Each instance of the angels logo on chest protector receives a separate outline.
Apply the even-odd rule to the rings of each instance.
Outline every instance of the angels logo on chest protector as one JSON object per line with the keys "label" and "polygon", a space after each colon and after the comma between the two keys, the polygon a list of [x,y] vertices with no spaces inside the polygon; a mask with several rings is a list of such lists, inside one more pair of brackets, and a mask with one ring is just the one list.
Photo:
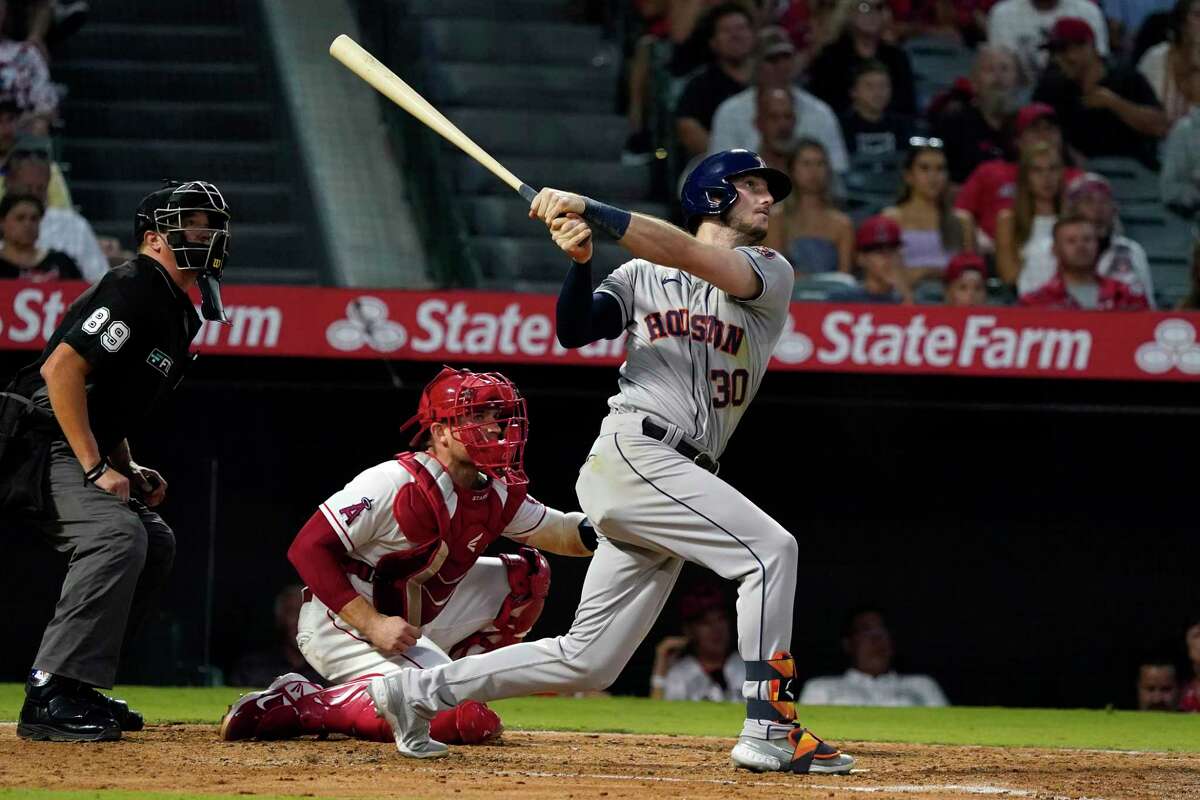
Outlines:
{"label": "angels logo on chest protector", "polygon": [[414,625],[424,625],[436,618],[449,600],[455,588],[491,543],[498,538],[524,502],[526,494],[524,487],[508,487],[494,483],[484,489],[461,490],[454,486],[439,463],[410,454],[402,454],[396,458],[414,480],[403,486],[394,503],[395,520],[414,548],[382,556],[375,568],[373,581],[375,607],[382,613],[401,616]]}

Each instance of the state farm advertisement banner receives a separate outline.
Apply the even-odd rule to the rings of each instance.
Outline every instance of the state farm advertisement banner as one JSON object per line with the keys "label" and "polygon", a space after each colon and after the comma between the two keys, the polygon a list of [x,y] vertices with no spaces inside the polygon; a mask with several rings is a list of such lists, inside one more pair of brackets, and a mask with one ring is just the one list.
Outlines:
{"label": "state farm advertisement banner", "polygon": [[[936,306],[883,306],[795,303],[770,367],[779,370],[1165,380],[1200,380],[1199,313],[1048,312],[1011,308],[956,309]],[[205,324],[193,344],[207,354],[373,359],[380,358],[478,363],[619,364],[623,357],[624,341],[602,342],[577,350],[565,350],[554,340],[554,296],[462,291],[429,292],[231,285],[222,290],[230,325]],[[0,282],[0,350],[41,350],[71,302],[88,287],[82,282]],[[704,341],[715,323],[707,318],[688,321],[686,310],[665,310],[672,333]]]}

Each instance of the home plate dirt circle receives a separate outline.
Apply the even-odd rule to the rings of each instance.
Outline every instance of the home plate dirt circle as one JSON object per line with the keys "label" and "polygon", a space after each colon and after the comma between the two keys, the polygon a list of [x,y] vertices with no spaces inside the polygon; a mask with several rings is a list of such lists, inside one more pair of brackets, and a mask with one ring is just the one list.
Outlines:
{"label": "home plate dirt circle", "polygon": [[1200,798],[1200,754],[1187,754],[933,746],[848,742],[842,745],[857,758],[860,769],[848,776],[796,776],[735,771],[727,762],[732,740],[715,738],[510,731],[494,746],[454,748],[450,757],[433,761],[403,760],[389,745],[343,739],[229,743],[218,740],[215,725],[153,726],[116,743],[92,745],[23,742],[17,738],[14,725],[0,726],[0,787],[64,789],[180,791],[202,793],[363,798],[572,798],[671,798],[787,797],[792,798],[968,798],[991,797],[1097,800]]}

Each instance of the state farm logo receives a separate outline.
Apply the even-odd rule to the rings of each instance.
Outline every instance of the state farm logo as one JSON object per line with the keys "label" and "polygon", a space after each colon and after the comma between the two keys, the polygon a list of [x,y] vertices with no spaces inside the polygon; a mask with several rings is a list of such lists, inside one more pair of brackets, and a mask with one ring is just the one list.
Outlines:
{"label": "state farm logo", "polygon": [[370,296],[362,296],[349,302],[346,308],[346,318],[330,324],[326,332],[327,341],[335,349],[346,352],[358,350],[365,345],[379,352],[392,352],[402,348],[407,340],[407,332],[403,326],[388,319],[388,306],[383,300]]}
{"label": "state farm logo", "polygon": [[1192,324],[1183,319],[1167,319],[1157,324],[1154,334],[1155,341],[1142,344],[1135,352],[1135,362],[1142,371],[1152,374],[1164,374],[1175,368],[1184,374],[1193,375],[1200,374],[1200,346],[1196,342],[1196,331]]}
{"label": "state farm logo", "polygon": [[814,351],[814,345],[812,339],[805,334],[795,330],[795,322],[789,313],[783,332],[773,352],[773,357],[784,363],[791,364],[800,364],[807,360]]}
{"label": "state farm logo", "polygon": [[1086,329],[1004,325],[1004,321],[1019,321],[1015,315],[1005,319],[993,314],[971,314],[953,324],[927,324],[927,315],[920,313],[892,322],[877,320],[875,313],[861,313],[840,309],[826,314],[821,323],[819,346],[802,333],[793,331],[790,319],[774,355],[786,363],[798,364],[811,357],[816,363],[834,367],[847,364],[857,367],[890,368],[1000,370],[1033,370],[1083,373],[1089,368],[1093,346],[1092,333]]}

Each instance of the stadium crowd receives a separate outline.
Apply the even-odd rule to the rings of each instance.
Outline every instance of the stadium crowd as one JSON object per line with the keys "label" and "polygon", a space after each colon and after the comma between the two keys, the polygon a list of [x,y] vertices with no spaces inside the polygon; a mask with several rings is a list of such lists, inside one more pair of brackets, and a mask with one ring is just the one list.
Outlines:
{"label": "stadium crowd", "polygon": [[86,219],[75,209],[63,166],[55,160],[55,140],[64,129],[58,103],[68,89],[52,81],[51,67],[55,47],[87,20],[88,3],[59,0],[0,0],[0,233],[0,278],[39,281],[82,278],[92,282],[98,281],[111,265],[125,259],[116,240],[100,240]]}
{"label": "stadium crowd", "polygon": [[[734,647],[732,603],[722,587],[702,578],[681,584],[675,593],[676,633],[663,637],[656,645],[648,695],[656,699],[696,701],[740,702],[745,666]],[[848,667],[843,674],[823,676],[799,676],[804,679],[799,701],[803,705],[888,706],[945,706],[951,704],[935,678],[929,675],[901,673],[896,668],[897,649],[883,609],[871,604],[850,608],[844,615],[839,645]],[[1121,705],[1143,711],[1200,712],[1200,620],[1188,626],[1180,642],[1148,651],[1138,662],[1133,690]]]}
{"label": "stadium crowd", "polygon": [[[1170,307],[1197,308],[1196,255],[1186,236],[1200,209],[1200,133],[1200,3],[1195,0],[960,0],[632,0],[626,38],[629,135],[623,159],[629,164],[665,160],[674,179],[705,154],[732,147],[750,148],[793,177],[797,193],[777,207],[770,244],[789,257],[797,271],[797,298],[873,302],[1014,303],[1030,307],[1134,310]],[[1155,256],[1146,250],[1164,220],[1185,234],[1167,260],[1190,264],[1191,292],[1164,293],[1156,282]]]}

